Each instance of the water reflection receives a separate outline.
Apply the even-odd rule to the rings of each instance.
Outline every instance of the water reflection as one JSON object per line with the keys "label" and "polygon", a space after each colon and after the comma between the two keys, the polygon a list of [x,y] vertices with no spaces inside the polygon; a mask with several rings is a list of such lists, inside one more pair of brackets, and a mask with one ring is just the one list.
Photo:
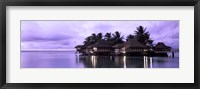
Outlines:
{"label": "water reflection", "polygon": [[126,56],[124,56],[123,59],[124,68],[126,68]]}
{"label": "water reflection", "polygon": [[[77,61],[78,63],[82,63],[86,68],[178,68],[178,62],[178,58],[161,57],[149,57],[145,56],[141,57],[125,56],[96,56],[92,55],[94,56],[77,56],[77,59],[81,61]],[[174,59],[177,60],[177,61],[172,60]]]}
{"label": "water reflection", "polygon": [[152,61],[152,57],[150,57],[150,68],[152,68],[152,64],[153,66],[152,62],[153,63]]}
{"label": "water reflection", "polygon": [[97,56],[91,56],[92,66],[94,69],[96,66],[96,62],[97,64],[96,60],[97,62]]}
{"label": "water reflection", "polygon": [[144,56],[140,57],[132,56],[89,56],[75,55],[75,52],[22,52],[21,55],[21,68],[179,68],[179,57],[177,56],[173,58],[169,57],[152,57]]}

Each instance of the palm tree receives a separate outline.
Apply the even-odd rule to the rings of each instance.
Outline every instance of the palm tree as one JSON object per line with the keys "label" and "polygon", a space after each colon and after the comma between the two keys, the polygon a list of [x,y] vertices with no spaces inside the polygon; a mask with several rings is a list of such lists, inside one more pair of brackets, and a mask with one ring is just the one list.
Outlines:
{"label": "palm tree", "polygon": [[113,45],[114,44],[114,40],[111,33],[106,33],[104,37],[104,41],[105,39],[109,44]]}
{"label": "palm tree", "polygon": [[106,41],[110,41],[112,38],[111,33],[106,33],[104,37],[104,38]]}
{"label": "palm tree", "polygon": [[102,33],[98,33],[97,36],[97,41],[102,40],[103,36],[103,34]]}
{"label": "palm tree", "polygon": [[90,36],[86,37],[84,42],[82,42],[86,45],[90,45],[95,43],[96,41],[97,43],[97,37],[95,33],[94,33]]}
{"label": "palm tree", "polygon": [[91,38],[93,37],[89,36],[87,37],[86,37],[84,42],[82,42],[86,45],[88,45],[92,43],[92,39]]}
{"label": "palm tree", "polygon": [[124,37],[122,36],[121,35],[117,30],[114,34],[111,35],[113,35],[113,39],[112,39],[114,44],[121,43],[125,42],[123,41]]}
{"label": "palm tree", "polygon": [[150,46],[152,47],[153,45],[153,41],[155,40],[150,39],[148,41],[147,39],[147,44],[145,45]]}
{"label": "palm tree", "polygon": [[151,44],[154,42],[152,41],[154,40],[150,39],[150,35],[148,31],[145,30],[147,29],[141,26],[140,26],[136,28],[137,30],[135,32],[135,36],[138,41],[145,45],[146,45],[148,44],[146,43]]}
{"label": "palm tree", "polygon": [[126,41],[128,41],[128,39],[134,39],[136,37],[134,35],[130,34],[126,37]]}
{"label": "palm tree", "polygon": [[93,44],[100,40],[102,40],[103,36],[103,34],[102,33],[98,33],[97,36],[94,32],[92,35],[91,33],[91,36],[86,37],[84,42],[82,43],[89,45]]}
{"label": "palm tree", "polygon": [[91,44],[93,44],[97,42],[97,36],[94,32],[90,37],[91,37]]}

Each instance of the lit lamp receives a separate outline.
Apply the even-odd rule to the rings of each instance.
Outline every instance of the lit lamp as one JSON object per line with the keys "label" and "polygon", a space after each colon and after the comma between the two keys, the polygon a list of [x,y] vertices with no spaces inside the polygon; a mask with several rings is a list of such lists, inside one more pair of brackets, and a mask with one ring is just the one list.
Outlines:
{"label": "lit lamp", "polygon": [[122,49],[122,53],[126,53],[125,48],[124,46]]}
{"label": "lit lamp", "polygon": [[95,47],[92,49],[95,51],[97,51],[97,48]]}

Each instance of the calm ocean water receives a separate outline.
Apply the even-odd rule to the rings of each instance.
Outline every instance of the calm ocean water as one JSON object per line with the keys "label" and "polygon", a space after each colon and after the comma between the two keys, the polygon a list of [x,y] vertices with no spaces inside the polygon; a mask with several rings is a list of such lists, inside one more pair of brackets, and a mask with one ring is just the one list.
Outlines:
{"label": "calm ocean water", "polygon": [[179,58],[178,53],[175,53],[175,57],[174,58],[166,57],[145,57],[147,56],[140,57],[122,56],[80,56],[75,54],[75,52],[66,52],[60,51],[42,52],[32,52],[28,51],[30,52],[21,52],[21,68],[179,68]]}

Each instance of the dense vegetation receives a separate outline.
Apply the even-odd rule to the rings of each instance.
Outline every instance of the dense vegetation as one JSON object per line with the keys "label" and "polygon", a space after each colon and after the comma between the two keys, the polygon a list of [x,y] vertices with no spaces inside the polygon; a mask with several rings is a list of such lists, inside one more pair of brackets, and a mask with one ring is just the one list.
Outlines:
{"label": "dense vegetation", "polygon": [[[86,37],[84,43],[86,45],[90,45],[95,43],[99,41],[100,40],[105,40],[111,44],[113,45],[117,44],[124,43],[124,36],[122,36],[120,32],[117,31],[113,33],[106,33],[104,36],[102,33],[94,34],[96,33],[91,34],[91,36]],[[153,42],[153,41],[150,37],[150,33],[147,31],[145,30],[147,29],[142,26],[138,26],[140,27],[137,27],[135,32],[133,33],[135,34],[130,34],[126,37],[126,41],[128,41],[130,39],[136,39],[143,44],[148,46],[152,46]]]}

